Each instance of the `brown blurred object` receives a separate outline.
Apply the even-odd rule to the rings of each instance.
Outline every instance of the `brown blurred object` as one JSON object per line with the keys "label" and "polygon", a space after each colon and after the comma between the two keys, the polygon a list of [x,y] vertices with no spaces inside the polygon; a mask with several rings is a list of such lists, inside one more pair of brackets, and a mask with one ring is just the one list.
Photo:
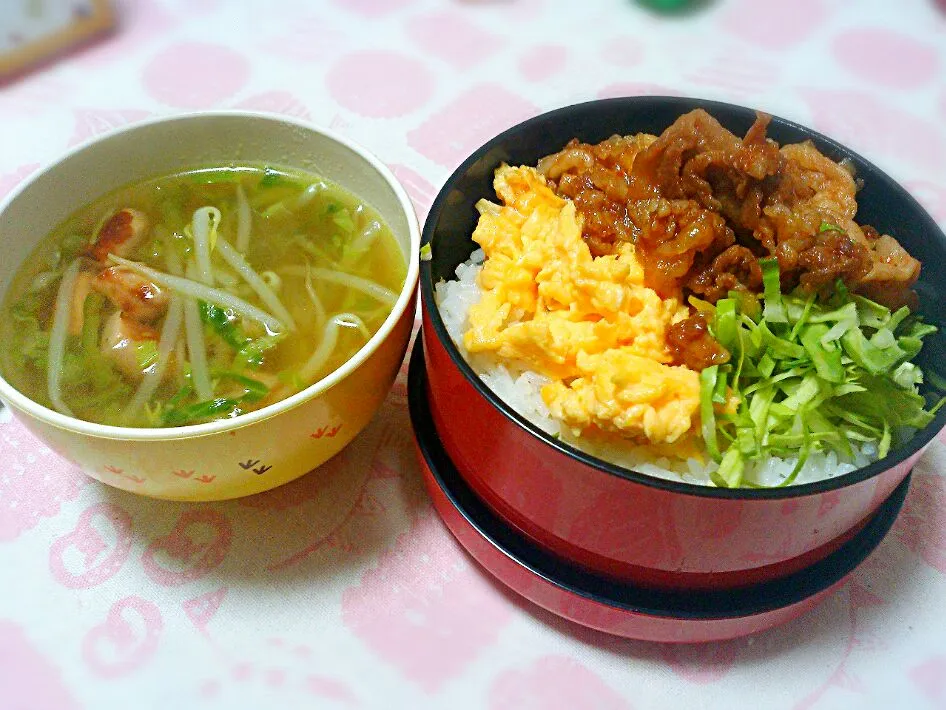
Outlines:
{"label": "brown blurred object", "polygon": [[115,25],[115,16],[109,0],[1,0],[0,5],[0,86],[29,70],[52,60],[109,32]]}

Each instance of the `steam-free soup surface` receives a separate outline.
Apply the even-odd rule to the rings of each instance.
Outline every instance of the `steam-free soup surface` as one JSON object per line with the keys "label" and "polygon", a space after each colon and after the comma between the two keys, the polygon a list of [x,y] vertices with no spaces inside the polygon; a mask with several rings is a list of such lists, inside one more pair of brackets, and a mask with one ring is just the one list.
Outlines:
{"label": "steam-free soup surface", "polygon": [[158,178],[118,190],[81,209],[56,228],[20,269],[7,294],[3,309],[2,368],[7,381],[36,402],[81,419],[111,425],[143,427],[179,426],[238,416],[280,400],[320,380],[346,362],[378,330],[393,308],[406,274],[406,259],[394,236],[372,208],[345,190],[316,175],[261,166],[206,168]]}

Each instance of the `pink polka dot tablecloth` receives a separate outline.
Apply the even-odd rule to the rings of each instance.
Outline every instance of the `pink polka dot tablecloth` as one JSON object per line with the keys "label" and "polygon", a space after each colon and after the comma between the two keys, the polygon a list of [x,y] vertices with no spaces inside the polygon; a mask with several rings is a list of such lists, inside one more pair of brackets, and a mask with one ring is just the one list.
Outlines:
{"label": "pink polka dot tablecloth", "polygon": [[[620,639],[576,627],[515,598],[481,571],[456,544],[430,506],[415,463],[402,374],[374,422],[339,457],[293,484],[249,499],[197,506],[144,500],[94,483],[41,445],[7,415],[0,425],[0,707],[10,710],[133,708],[540,708],[545,710],[718,707],[817,710],[832,708],[946,708],[946,444],[937,440],[918,464],[903,513],[886,541],[842,589],[811,613],[783,627],[747,639],[695,646],[658,645]],[[755,106],[814,127],[859,151],[901,181],[942,224],[946,219],[946,8],[935,0],[715,0],[683,15],[662,16],[631,0],[282,0],[273,3],[214,0],[129,0],[116,4],[121,27],[111,36],[0,89],[0,195],[77,142],[124,124],[171,112],[238,107],[288,114],[330,127],[366,145],[392,167],[424,216],[438,187],[467,154],[493,134],[537,112],[596,97],[657,93],[701,96]]]}

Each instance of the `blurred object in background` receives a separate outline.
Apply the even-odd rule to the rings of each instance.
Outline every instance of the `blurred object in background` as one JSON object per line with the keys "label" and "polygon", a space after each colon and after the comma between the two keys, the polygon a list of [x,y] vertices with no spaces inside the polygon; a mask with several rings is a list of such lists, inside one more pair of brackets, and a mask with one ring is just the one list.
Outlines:
{"label": "blurred object in background", "polygon": [[710,4],[711,0],[636,0],[637,4],[655,12],[670,14],[686,13],[700,9]]}
{"label": "blurred object in background", "polygon": [[682,8],[689,4],[689,0],[639,0],[642,4],[657,10],[677,10]]}
{"label": "blurred object in background", "polygon": [[113,28],[115,20],[109,0],[0,0],[0,85],[30,69],[53,59],[106,33]]}

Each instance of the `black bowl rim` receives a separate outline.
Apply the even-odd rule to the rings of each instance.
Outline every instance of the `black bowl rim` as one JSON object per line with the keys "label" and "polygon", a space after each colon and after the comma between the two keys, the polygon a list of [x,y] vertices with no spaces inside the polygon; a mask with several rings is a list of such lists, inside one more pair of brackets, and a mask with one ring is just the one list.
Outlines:
{"label": "black bowl rim", "polygon": [[[421,299],[437,338],[466,380],[501,414],[556,451],[585,465],[607,474],[650,487],[690,496],[727,499],[770,500],[797,498],[821,494],[857,484],[890,470],[927,446],[946,425],[946,407],[942,407],[932,422],[914,435],[909,444],[892,451],[884,458],[853,471],[819,481],[782,487],[756,488],[724,488],[659,478],[613,464],[552,437],[523,417],[491,390],[474,371],[456,347],[447,331],[436,305],[430,263],[422,260],[420,278]],[[467,171],[496,145],[521,132],[574,111],[586,109],[596,105],[605,106],[640,101],[663,101],[679,105],[681,113],[695,108],[750,111],[755,110],[741,105],[693,97],[665,96],[631,96],[595,100],[573,104],[539,114],[509,128],[482,145],[460,164],[441,187],[427,214],[421,240],[422,246],[430,244],[434,230],[452,187]],[[884,182],[888,188],[900,193],[912,208],[942,234],[937,224],[913,196],[877,166],[846,146],[810,128],[773,114],[772,123],[805,133],[820,147],[826,145],[838,152],[852,156],[876,172],[873,178]]]}
{"label": "black bowl rim", "polygon": [[612,608],[655,617],[700,621],[746,618],[798,604],[844,580],[877,548],[890,531],[902,508],[913,476],[909,473],[888,498],[882,503],[860,531],[831,554],[809,566],[784,577],[740,588],[699,591],[652,589],[614,580],[584,569],[543,549],[507,524],[480,499],[460,474],[444,449],[432,420],[427,395],[427,376],[423,361],[422,344],[419,337],[414,347],[408,373],[408,399],[411,421],[418,447],[438,486],[469,525],[499,552],[521,567],[561,590]]}

